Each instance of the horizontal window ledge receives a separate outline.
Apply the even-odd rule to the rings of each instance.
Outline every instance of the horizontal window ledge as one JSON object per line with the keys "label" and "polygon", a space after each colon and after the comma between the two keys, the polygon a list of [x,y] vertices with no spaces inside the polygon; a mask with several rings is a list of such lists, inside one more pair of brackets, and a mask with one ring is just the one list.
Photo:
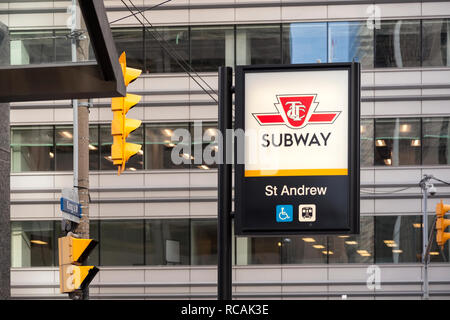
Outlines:
{"label": "horizontal window ledge", "polygon": [[[400,101],[438,101],[440,100],[445,101],[450,100],[450,95],[438,94],[440,95],[410,95],[388,96],[381,96],[373,97],[365,96],[361,97],[361,102],[384,102],[393,101],[391,102]],[[178,101],[173,101],[143,102],[136,105],[139,107],[174,107],[207,106],[217,106],[216,101],[199,100],[195,101],[189,100],[182,100]],[[19,104],[12,104],[10,107],[11,110],[43,109],[63,109],[72,108],[71,104],[30,104],[23,105]],[[112,104],[108,103],[94,103],[93,108],[110,108]]]}
{"label": "horizontal window ledge", "polygon": [[[382,291],[368,290],[366,291],[356,291],[352,292],[346,291],[330,291],[309,293],[291,292],[262,292],[234,293],[232,294],[233,298],[244,298],[248,299],[253,298],[297,298],[316,298],[337,297],[341,297],[344,295],[348,297],[415,297],[419,298],[423,296],[423,291]],[[136,294],[132,293],[126,294],[121,293],[117,294],[105,293],[99,294],[89,293],[90,300],[101,299],[181,299],[185,298],[198,299],[202,299],[209,298],[214,299],[217,297],[216,293],[187,293],[157,294]],[[68,299],[67,295],[12,295],[10,299],[18,299],[22,300],[27,299]],[[429,290],[429,296],[450,296],[450,291],[446,290]]]}
{"label": "horizontal window ledge", "polygon": [[[157,10],[161,11],[172,10],[199,10],[210,9],[255,8],[291,7],[294,6],[313,6],[336,5],[362,5],[404,3],[419,3],[423,0],[342,0],[322,1],[296,1],[279,3],[280,1],[257,3],[258,2],[229,3],[205,4],[174,5],[146,6],[137,6],[131,10],[134,12],[139,11]],[[66,8],[26,8],[22,9],[12,9],[0,10],[0,14],[20,14],[43,13],[66,13]],[[111,12],[124,11],[128,12],[128,9],[124,6],[107,6],[105,10]],[[29,2],[29,0],[11,0],[13,1],[6,1],[12,3],[17,2]],[[445,2],[445,0],[433,0],[433,2]],[[63,0],[55,0],[59,2]],[[45,2],[44,0],[39,2]]]}
{"label": "horizontal window ledge", "polygon": [[[164,287],[214,287],[218,284],[214,282],[173,282],[157,283],[135,282],[126,282],[128,283],[119,282],[117,283],[94,283],[90,284],[89,288],[116,288],[131,287],[135,288]],[[304,281],[282,282],[271,282],[264,281],[260,282],[234,282],[233,285],[237,287],[242,286],[250,287],[273,286],[353,286],[364,286],[368,283],[365,281]],[[20,289],[25,288],[59,288],[59,284],[40,283],[36,284],[11,284],[12,288]],[[380,283],[381,287],[386,286],[393,286],[397,285],[401,286],[408,285],[421,285],[423,281],[382,281]],[[450,285],[450,281],[438,280],[430,280],[429,285]]]}
{"label": "horizontal window ledge", "polygon": [[[178,202],[176,203],[195,202],[216,202],[218,201],[217,197],[166,197],[162,198],[123,198],[119,199],[115,198],[105,199],[93,199],[89,202],[93,204],[120,203],[171,203]],[[395,199],[422,199],[424,195],[417,193],[400,193],[366,194],[360,194],[360,200]],[[61,203],[59,199],[39,199],[27,200],[11,200],[10,205],[22,205],[57,204]],[[446,199],[450,198],[450,193],[440,193],[434,196],[429,196],[430,199],[436,198],[437,199]]]}

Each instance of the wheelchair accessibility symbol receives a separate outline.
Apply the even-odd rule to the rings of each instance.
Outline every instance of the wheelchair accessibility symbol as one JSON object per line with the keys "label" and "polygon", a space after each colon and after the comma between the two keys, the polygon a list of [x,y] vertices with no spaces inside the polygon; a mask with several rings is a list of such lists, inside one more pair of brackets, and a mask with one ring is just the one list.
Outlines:
{"label": "wheelchair accessibility symbol", "polygon": [[293,206],[291,205],[277,205],[276,208],[276,221],[279,222],[292,222],[293,220]]}

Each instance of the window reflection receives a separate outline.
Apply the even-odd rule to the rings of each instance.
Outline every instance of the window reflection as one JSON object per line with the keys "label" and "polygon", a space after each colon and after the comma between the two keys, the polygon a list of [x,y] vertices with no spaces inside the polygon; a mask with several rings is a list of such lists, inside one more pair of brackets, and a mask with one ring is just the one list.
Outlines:
{"label": "window reflection", "polygon": [[143,220],[102,220],[100,223],[100,261],[103,266],[111,266],[144,265],[144,227]]}
{"label": "window reflection", "polygon": [[287,25],[283,25],[283,63],[315,63],[319,61],[323,63],[327,61],[327,23],[294,23]]}
{"label": "window reflection", "polygon": [[23,31],[11,32],[10,49],[11,65],[19,65],[34,64],[49,63],[55,61],[55,54],[54,33],[50,29],[49,31]]}
{"label": "window reflection", "polygon": [[184,67],[189,61],[189,31],[188,27],[160,27],[162,28],[146,29],[145,36],[146,64],[145,62],[146,72],[156,73],[179,72],[183,72],[183,69],[171,55],[175,56],[182,64]]}
{"label": "window reflection", "polygon": [[423,152],[423,157],[422,162],[427,165],[440,164],[446,165],[450,163],[450,151],[449,147],[450,137],[449,117],[439,118],[435,118],[423,118],[423,144],[422,148]]}
{"label": "window reflection", "polygon": [[28,267],[53,266],[54,262],[54,246],[53,221],[24,221],[20,222],[12,221],[11,224],[11,267]]}
{"label": "window reflection", "polygon": [[[365,216],[361,217],[360,234],[356,235],[269,237],[235,237],[237,265],[275,264],[295,264],[382,263],[420,263],[422,252],[422,219],[421,215],[407,216],[388,215],[375,217]],[[175,219],[124,220],[90,220],[90,238],[100,241],[89,257],[89,265],[113,266],[147,265],[217,265],[217,219]],[[61,221],[11,221],[11,259],[12,267],[33,267],[58,265],[57,239],[65,235],[61,228]],[[430,252],[431,262],[448,262],[450,255],[449,243],[446,243],[442,251],[433,240]],[[434,216],[428,216],[429,235],[433,229]]]}
{"label": "window reflection", "polygon": [[366,22],[353,22],[330,22],[328,25],[328,62],[346,62],[359,61],[363,67],[372,68],[373,66],[373,29],[369,29]]}
{"label": "window reflection", "polygon": [[234,66],[234,29],[232,26],[222,27],[210,26],[212,27],[192,27],[190,32],[191,64],[195,71],[212,71],[217,72],[219,66]]}
{"label": "window reflection", "polygon": [[[189,131],[189,124],[185,123],[173,124],[175,123],[169,123],[165,124],[149,124],[145,126],[145,132],[146,138],[145,143],[146,169],[175,169],[190,168],[189,164],[183,164],[178,165],[173,162],[171,156],[173,148],[179,143],[187,143],[187,147],[188,151],[192,152],[190,142],[182,141],[172,141],[172,136],[177,129],[186,130],[187,134]],[[186,154],[185,157],[192,157],[192,154]]]}
{"label": "window reflection", "polygon": [[376,44],[375,55],[375,67],[416,67],[421,65],[421,43],[420,20],[396,20],[392,21],[380,21],[380,29],[375,29],[375,40]]}
{"label": "window reflection", "polygon": [[146,221],[146,231],[145,235],[146,245],[146,265],[189,265],[189,233],[187,232],[189,229],[189,219],[167,219],[163,220],[153,219]]}
{"label": "window reflection", "polygon": [[334,253],[329,256],[329,263],[374,263],[374,217],[361,217],[360,226],[360,235],[352,235],[330,236],[328,237],[329,245],[329,250]]}
{"label": "window reflection", "polygon": [[127,66],[143,70],[144,68],[144,49],[143,42],[144,44],[143,29],[141,28],[114,28],[111,29],[113,37],[117,50],[119,56],[124,52],[126,52],[126,58]]}
{"label": "window reflection", "polygon": [[72,126],[57,126],[55,129],[55,141],[56,145],[55,166],[55,171],[69,171],[73,170],[73,133]]}
{"label": "window reflection", "polygon": [[393,166],[406,165],[416,165],[420,164],[421,158],[421,132],[420,119],[402,118],[398,118],[396,119],[375,119],[375,165]]}
{"label": "window reflection", "polygon": [[191,221],[191,234],[190,232],[191,240],[191,265],[217,265],[217,219],[196,219]]}
{"label": "window reflection", "polygon": [[117,170],[116,166],[113,165],[113,161],[111,157],[111,148],[113,141],[113,139],[111,135],[111,125],[107,124],[109,125],[100,125],[100,170]]}
{"label": "window reflection", "polygon": [[53,139],[53,126],[26,126],[22,127],[11,127],[11,171],[14,172],[41,171],[53,171],[54,169],[55,153]]}
{"label": "window reflection", "polygon": [[423,66],[450,66],[450,52],[449,48],[450,38],[450,19],[435,19],[431,20],[423,20],[422,25],[422,42]]}
{"label": "window reflection", "polygon": [[100,151],[99,148],[99,126],[97,125],[91,125],[89,128],[89,169],[92,170],[99,170]]}
{"label": "window reflection", "polygon": [[376,263],[392,263],[415,262],[421,262],[421,239],[421,216],[380,216],[375,218],[376,227],[375,230],[375,241]]}
{"label": "window reflection", "polygon": [[236,65],[261,64],[277,64],[281,63],[281,48],[280,25],[263,25],[241,26],[236,26]]}
{"label": "window reflection", "polygon": [[326,236],[297,236],[295,237],[282,238],[280,242],[282,250],[282,263],[287,264],[317,263],[327,263],[327,259],[328,255],[333,254],[328,249]]}
{"label": "window reflection", "polygon": [[240,265],[267,264],[281,264],[281,249],[285,242],[281,238],[277,237],[253,237],[255,238],[247,237],[238,237],[236,240],[236,246],[237,264]]}
{"label": "window reflection", "polygon": [[373,119],[361,119],[360,122],[360,166],[362,167],[369,166],[373,166],[374,162],[374,155],[373,132]]}

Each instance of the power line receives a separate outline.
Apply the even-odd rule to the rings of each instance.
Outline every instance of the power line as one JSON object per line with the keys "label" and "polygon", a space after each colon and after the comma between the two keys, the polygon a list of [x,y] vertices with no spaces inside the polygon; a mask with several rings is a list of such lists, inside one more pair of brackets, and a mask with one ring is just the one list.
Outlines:
{"label": "power line", "polygon": [[433,176],[432,175],[432,179],[433,179],[442,183],[447,184],[445,185],[450,185],[450,183],[437,178]]}
{"label": "power line", "polygon": [[386,194],[397,193],[414,187],[406,187],[404,188],[403,188],[395,190],[388,192],[380,192],[372,191],[361,189],[360,188],[360,192],[362,192],[368,194]]}
{"label": "power line", "polygon": [[[134,8],[138,11],[153,30],[153,32],[157,34],[160,38],[161,40],[156,39],[152,33],[152,35],[158,42],[163,41],[164,41],[177,57],[173,57],[173,55],[170,56],[176,59],[179,58],[177,62],[177,63],[181,63],[184,62],[189,69],[198,77],[202,80],[202,81],[213,93],[217,95],[217,92],[194,70],[190,64],[183,61],[183,59],[177,52],[170,43],[166,40],[164,38],[153,26],[149,20],[143,15],[143,11],[139,11],[138,9],[131,0],[129,0],[129,1]],[[126,7],[132,12],[128,6]],[[213,97],[213,99],[217,104],[217,102]],[[139,19],[138,21],[142,24],[142,23]],[[134,14],[133,14],[136,18],[137,19],[136,15]],[[145,29],[145,25],[143,25],[144,27]],[[149,33],[148,29],[146,29]],[[187,72],[185,69],[184,70]],[[203,87],[202,88],[204,91]]]}
{"label": "power line", "polygon": [[[136,15],[128,5],[122,0],[121,1],[132,14],[144,28],[158,43],[175,61],[189,76],[203,91],[207,93],[212,100],[216,103],[218,102],[192,75],[177,57],[181,58],[166,40],[155,29],[148,19],[143,15],[141,11],[138,10],[131,0],[129,0],[132,6],[141,13],[143,17],[147,22],[154,30],[153,32],[159,36],[161,40],[156,38],[156,37],[144,24]],[[198,78],[213,92],[217,95],[214,89],[212,89],[206,81],[188,64],[187,65]],[[165,42],[169,48],[170,48],[175,52],[172,52],[163,45],[162,42]]]}
{"label": "power line", "polygon": [[[167,0],[165,1],[160,3],[144,10],[138,10],[139,12],[140,13],[148,11],[164,4],[173,0]],[[134,15],[132,14],[125,16],[121,18],[115,20],[111,22],[108,23],[111,24],[112,24],[125,19],[130,17]]]}

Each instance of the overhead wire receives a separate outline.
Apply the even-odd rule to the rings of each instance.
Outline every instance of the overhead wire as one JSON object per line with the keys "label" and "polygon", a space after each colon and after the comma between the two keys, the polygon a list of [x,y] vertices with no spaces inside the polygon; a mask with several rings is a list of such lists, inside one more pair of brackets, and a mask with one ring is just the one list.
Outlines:
{"label": "overhead wire", "polygon": [[387,192],[382,192],[372,191],[361,189],[360,188],[360,192],[361,192],[369,194],[388,194],[395,193],[407,190],[408,189],[409,189],[414,187],[407,187],[403,188]]}
{"label": "overhead wire", "polygon": [[[218,102],[211,94],[211,93],[200,84],[199,81],[192,76],[191,72],[195,74],[213,93],[217,95],[216,91],[194,70],[190,64],[186,63],[185,67],[182,62],[179,58],[181,58],[175,50],[153,26],[147,18],[143,14],[134,4],[131,0],[128,0],[134,8],[140,13],[150,26],[153,30],[153,32],[148,29],[142,21],[138,18],[136,13],[134,13],[132,9],[126,4],[124,0],[120,0],[125,6],[128,10],[152,37],[156,40],[163,50],[165,50],[175,61],[188,75],[203,91],[207,93],[210,98],[216,103]],[[166,43],[171,50],[164,46],[162,42]],[[158,39],[153,33],[157,34],[161,39]],[[187,71],[186,66],[191,70],[193,71]],[[173,52],[170,51],[173,50]]]}
{"label": "overhead wire", "polygon": [[[139,12],[145,12],[155,8],[164,4],[173,0],[167,0],[165,1],[160,3],[149,8],[145,9]],[[130,17],[134,15],[132,14],[125,16],[118,19],[114,20],[108,23],[111,25],[112,24],[120,21]]]}

